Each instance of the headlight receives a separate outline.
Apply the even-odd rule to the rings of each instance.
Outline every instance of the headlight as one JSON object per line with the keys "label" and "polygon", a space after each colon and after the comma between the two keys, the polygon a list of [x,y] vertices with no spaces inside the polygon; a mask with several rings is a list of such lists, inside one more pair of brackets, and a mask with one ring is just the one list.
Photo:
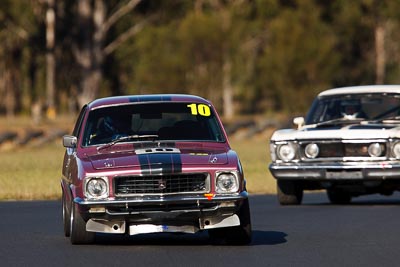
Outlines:
{"label": "headlight", "polygon": [[319,153],[319,149],[318,145],[314,143],[312,143],[308,144],[305,148],[305,155],[309,158],[313,159],[317,157]]}
{"label": "headlight", "polygon": [[85,190],[86,196],[87,198],[96,199],[107,198],[108,196],[108,181],[106,177],[96,177],[94,178],[88,178],[85,185]]}
{"label": "headlight", "polygon": [[383,151],[382,146],[381,144],[377,143],[372,143],[374,144],[370,144],[368,148],[368,152],[371,157],[377,157],[381,156]]}
{"label": "headlight", "polygon": [[400,157],[400,142],[396,142],[398,143],[395,143],[392,149],[394,157],[396,157],[398,160]]}
{"label": "headlight", "polygon": [[279,158],[284,161],[290,161],[294,159],[295,157],[295,149],[293,145],[289,144],[283,144],[278,147],[277,153]]}
{"label": "headlight", "polygon": [[219,193],[227,193],[236,192],[238,189],[239,188],[237,176],[233,173],[227,172],[225,174],[225,172],[218,175],[216,181],[216,191]]}

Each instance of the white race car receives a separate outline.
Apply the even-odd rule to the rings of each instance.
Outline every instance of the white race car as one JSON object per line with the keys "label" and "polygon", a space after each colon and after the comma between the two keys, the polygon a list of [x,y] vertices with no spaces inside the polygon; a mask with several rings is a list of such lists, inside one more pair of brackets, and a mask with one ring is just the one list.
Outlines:
{"label": "white race car", "polygon": [[372,85],[337,88],[323,91],[315,99],[306,117],[296,117],[293,122],[297,125],[297,129],[283,129],[275,131],[270,140],[271,163],[268,168],[277,181],[277,192],[279,203],[283,205],[292,205],[301,204],[304,190],[315,190],[326,189],[330,202],[337,204],[345,204],[351,202],[352,197],[368,194],[378,193],[388,195],[400,189],[400,85]]}

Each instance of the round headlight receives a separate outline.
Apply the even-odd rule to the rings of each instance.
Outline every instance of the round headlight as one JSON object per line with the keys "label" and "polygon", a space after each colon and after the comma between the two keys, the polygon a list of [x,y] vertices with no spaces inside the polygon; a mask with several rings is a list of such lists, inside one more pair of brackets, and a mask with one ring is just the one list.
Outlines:
{"label": "round headlight", "polygon": [[370,144],[368,148],[368,152],[371,157],[378,157],[382,155],[383,150],[381,144],[377,143],[372,143],[374,144]]}
{"label": "round headlight", "polygon": [[91,178],[86,184],[86,188],[87,196],[90,198],[102,198],[107,197],[108,193],[108,187],[107,183],[104,179],[100,178]]}
{"label": "round headlight", "polygon": [[395,143],[392,149],[393,153],[393,154],[398,160],[400,157],[400,142],[396,142],[398,143]]}
{"label": "round headlight", "polygon": [[313,159],[317,157],[319,153],[319,149],[318,145],[314,143],[312,143],[308,144],[305,148],[305,154],[308,158],[312,158]]}
{"label": "round headlight", "polygon": [[295,155],[295,150],[293,146],[289,144],[285,144],[278,147],[278,154],[279,158],[283,160],[284,161],[289,161],[293,159],[294,159]]}
{"label": "round headlight", "polygon": [[221,193],[230,192],[236,192],[238,189],[238,183],[235,175],[231,173],[223,173],[219,175],[218,176],[216,182],[217,187],[217,191]]}

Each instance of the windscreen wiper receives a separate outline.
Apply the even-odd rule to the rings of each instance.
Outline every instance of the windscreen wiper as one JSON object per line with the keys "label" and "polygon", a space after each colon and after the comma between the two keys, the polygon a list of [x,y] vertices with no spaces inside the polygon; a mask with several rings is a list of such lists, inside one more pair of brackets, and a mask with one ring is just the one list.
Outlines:
{"label": "windscreen wiper", "polygon": [[129,136],[124,136],[116,139],[112,141],[109,143],[102,145],[98,147],[97,148],[98,151],[103,149],[108,148],[116,144],[117,143],[126,141],[134,139],[137,140],[146,139],[150,139],[154,140],[158,138],[160,136],[156,135],[127,135]]}
{"label": "windscreen wiper", "polygon": [[[387,121],[393,121],[400,120],[400,116],[396,115],[398,116],[392,116],[384,118],[377,119],[369,121],[367,122],[377,123]],[[400,124],[400,121],[399,122]]]}
{"label": "windscreen wiper", "polygon": [[348,124],[349,123],[360,122],[366,120],[363,118],[354,118],[350,119],[344,118],[336,118],[331,120],[325,121],[315,124],[315,128],[316,127],[327,125],[335,125],[340,123],[344,123]]}

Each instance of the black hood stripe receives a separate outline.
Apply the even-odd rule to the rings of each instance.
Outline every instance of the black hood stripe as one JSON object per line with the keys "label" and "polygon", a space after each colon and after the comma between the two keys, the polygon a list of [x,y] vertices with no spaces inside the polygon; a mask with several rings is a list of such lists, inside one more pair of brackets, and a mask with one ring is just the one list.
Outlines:
{"label": "black hood stripe", "polygon": [[157,95],[148,95],[146,96],[133,96],[129,98],[129,101],[132,102],[150,102],[161,101],[165,101],[167,102],[172,100],[172,98],[171,96]]}
{"label": "black hood stripe", "polygon": [[180,173],[182,170],[182,162],[180,154],[142,154],[138,156],[141,169],[143,175],[150,175],[167,174]]}

